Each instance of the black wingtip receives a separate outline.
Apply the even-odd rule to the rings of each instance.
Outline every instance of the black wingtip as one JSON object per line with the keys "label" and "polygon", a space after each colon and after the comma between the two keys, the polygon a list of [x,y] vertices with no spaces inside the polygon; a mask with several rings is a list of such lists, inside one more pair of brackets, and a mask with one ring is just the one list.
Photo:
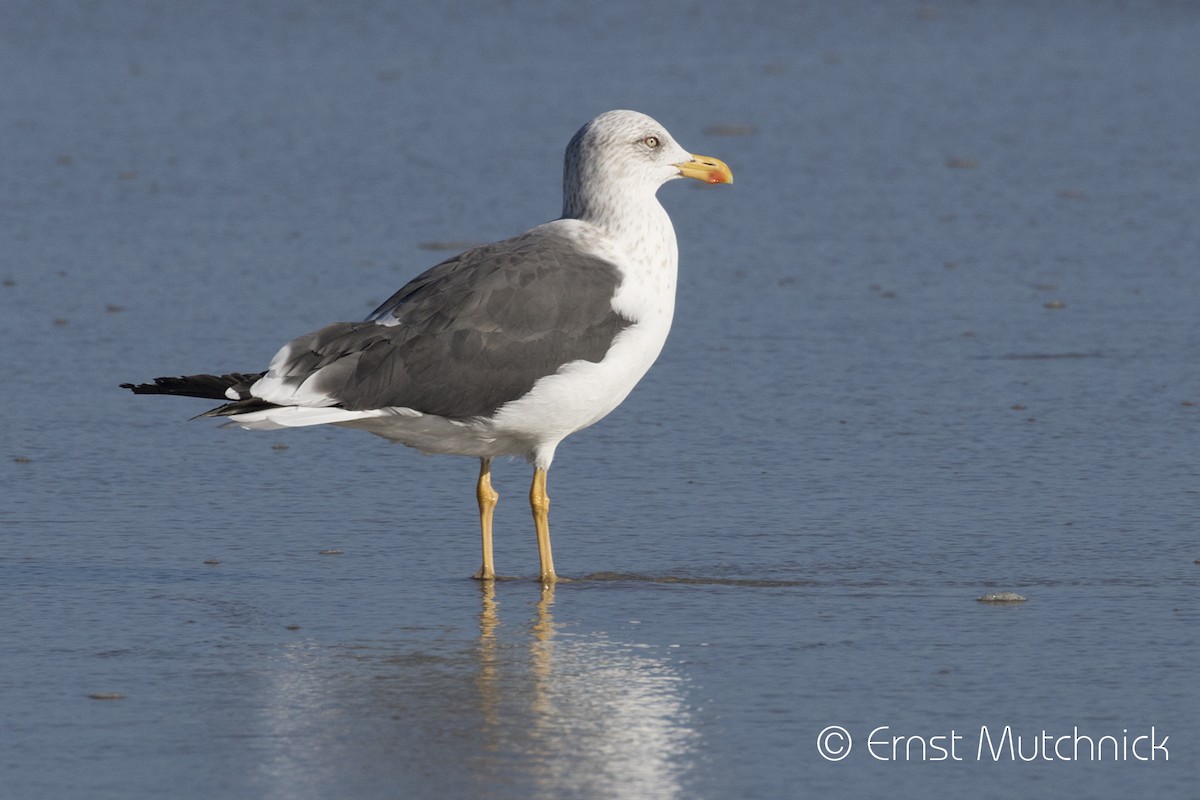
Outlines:
{"label": "black wingtip", "polygon": [[249,398],[249,387],[264,373],[228,373],[223,375],[212,375],[208,374],[172,377],[161,377],[154,379],[153,383],[122,383],[119,387],[131,390],[134,394],[154,394],[196,397],[209,399],[230,400],[227,390],[231,389],[242,398]]}
{"label": "black wingtip", "polygon": [[217,417],[223,417],[280,407],[276,404],[267,402],[258,398],[249,398],[231,402],[209,410],[192,418],[197,419]]}

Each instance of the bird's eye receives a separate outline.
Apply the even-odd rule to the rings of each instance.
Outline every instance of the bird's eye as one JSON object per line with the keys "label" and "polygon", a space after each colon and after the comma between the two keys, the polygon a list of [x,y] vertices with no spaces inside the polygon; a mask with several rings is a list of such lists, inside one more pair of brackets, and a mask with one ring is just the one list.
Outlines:
{"label": "bird's eye", "polygon": [[644,145],[651,149],[659,148],[660,142],[659,137],[652,135],[648,135],[642,140]]}

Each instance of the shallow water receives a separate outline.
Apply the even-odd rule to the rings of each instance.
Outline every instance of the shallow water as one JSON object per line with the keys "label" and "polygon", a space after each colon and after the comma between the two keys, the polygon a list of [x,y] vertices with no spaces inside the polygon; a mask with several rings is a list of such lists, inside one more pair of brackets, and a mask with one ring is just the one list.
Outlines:
{"label": "shallow water", "polygon": [[[1196,714],[1200,379],[1197,99],[1199,12],[1188,4],[846,3],[798,9],[765,2],[698,14],[630,3],[412,8],[214,3],[181,5],[11,4],[0,40],[0,251],[0,354],[7,369],[0,519],[0,779],[8,797],[588,797],[1017,796],[1190,797],[1200,776]],[[636,107],[662,120],[685,146],[731,163],[734,187],[670,185],[661,190],[681,238],[681,283],[675,329],[660,362],[619,411],[561,446],[550,480],[556,564],[570,580],[548,594],[538,587],[525,464],[497,463],[497,568],[511,579],[487,588],[468,578],[478,561],[471,460],[425,457],[348,430],[250,434],[187,421],[205,402],[129,396],[115,384],[164,374],[261,368],[282,341],[335,319],[359,317],[454,245],[500,238],[557,215],[561,148],[581,122],[610,107]],[[1153,761],[991,758],[983,727],[997,740],[1007,725],[1028,744],[1039,734],[1171,738]],[[821,757],[817,735],[843,725],[855,743],[840,762]],[[985,606],[979,595],[1018,591],[1027,603]],[[956,760],[929,746],[957,741]]]}

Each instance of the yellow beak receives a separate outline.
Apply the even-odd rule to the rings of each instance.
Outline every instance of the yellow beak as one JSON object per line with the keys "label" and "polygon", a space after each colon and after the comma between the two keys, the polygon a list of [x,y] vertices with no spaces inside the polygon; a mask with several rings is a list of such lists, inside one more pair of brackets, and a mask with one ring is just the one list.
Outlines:
{"label": "yellow beak", "polygon": [[682,176],[701,180],[710,184],[731,184],[733,180],[732,172],[724,162],[716,158],[692,154],[690,161],[680,163],[675,165],[679,170]]}

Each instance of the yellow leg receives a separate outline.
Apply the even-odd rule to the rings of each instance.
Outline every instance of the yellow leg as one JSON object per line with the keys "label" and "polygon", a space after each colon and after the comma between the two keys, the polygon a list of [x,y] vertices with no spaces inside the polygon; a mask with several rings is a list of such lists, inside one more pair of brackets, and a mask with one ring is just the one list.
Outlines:
{"label": "yellow leg", "polygon": [[498,493],[492,488],[490,480],[490,458],[482,458],[479,477],[477,485],[477,497],[479,508],[482,539],[482,555],[483,561],[481,569],[473,576],[477,579],[490,581],[495,579],[492,539],[492,528],[493,512],[499,498]]}
{"label": "yellow leg", "polygon": [[548,516],[550,501],[546,491],[546,470],[538,468],[535,470],[530,492],[530,502],[537,534],[540,566],[540,579],[543,584],[553,584],[557,580],[554,568],[551,549]]}

